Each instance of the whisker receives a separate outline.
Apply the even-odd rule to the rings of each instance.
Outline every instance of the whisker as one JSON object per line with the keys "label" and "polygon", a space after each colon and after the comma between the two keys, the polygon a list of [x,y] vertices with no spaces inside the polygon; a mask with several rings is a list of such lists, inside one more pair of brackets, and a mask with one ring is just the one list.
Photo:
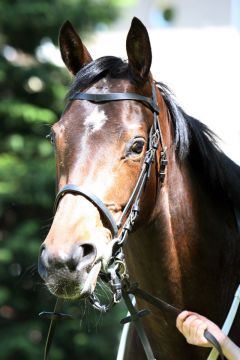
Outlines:
{"label": "whisker", "polygon": [[31,277],[31,278],[35,276],[36,275],[38,275],[38,271],[37,264],[36,265],[35,263],[31,265],[26,268],[20,275],[16,282],[16,284],[22,283],[24,280]]}
{"label": "whisker", "polygon": [[51,222],[50,224],[44,225],[40,227],[41,230],[50,229],[51,225]]}
{"label": "whisker", "polygon": [[108,283],[107,285],[104,281],[100,280],[98,284],[100,286],[101,290],[107,298],[107,299],[111,299],[112,293],[111,289],[109,288]]}

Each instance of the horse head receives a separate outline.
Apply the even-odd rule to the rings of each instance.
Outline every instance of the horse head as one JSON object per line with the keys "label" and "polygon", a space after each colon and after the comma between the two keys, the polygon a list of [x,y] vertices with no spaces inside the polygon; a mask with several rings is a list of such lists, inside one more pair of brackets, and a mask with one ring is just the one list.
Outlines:
{"label": "horse head", "polygon": [[[116,238],[122,227],[121,220],[117,230],[112,224],[119,221],[134,190],[146,159],[146,155],[149,150],[149,135],[153,123],[154,115],[158,118],[154,107],[157,103],[161,109],[159,117],[164,138],[167,138],[167,113],[160,92],[156,90],[150,71],[152,57],[150,43],[147,30],[139,20],[134,17],[126,41],[128,63],[112,56],[104,57],[93,61],[88,51],[70,23],[66,22],[61,29],[59,40],[62,57],[68,69],[75,77],[68,95],[68,103],[59,121],[52,126],[51,139],[54,144],[56,157],[57,188],[60,193],[57,199],[56,211],[51,228],[41,247],[39,258],[39,272],[51,292],[58,297],[73,299],[90,295],[94,291],[99,273],[104,272],[108,264]],[[153,215],[154,204],[159,182],[157,171],[160,166],[160,155],[161,145],[151,160],[153,164],[140,201],[140,215],[135,226],[139,227],[150,220]],[[100,95],[123,94],[123,99],[112,99],[101,97]],[[153,90],[156,97],[155,104],[151,105]],[[124,217],[128,216],[129,210],[125,212]]]}

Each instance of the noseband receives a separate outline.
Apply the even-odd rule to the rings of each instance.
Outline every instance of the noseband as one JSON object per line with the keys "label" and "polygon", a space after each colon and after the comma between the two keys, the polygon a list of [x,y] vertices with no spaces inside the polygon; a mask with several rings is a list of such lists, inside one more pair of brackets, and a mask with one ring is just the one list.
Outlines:
{"label": "noseband", "polygon": [[54,214],[56,211],[59,203],[64,196],[66,194],[81,195],[91,202],[99,211],[102,216],[104,219],[104,221],[111,232],[112,233],[112,237],[115,238],[116,237],[118,232],[118,228],[109,210],[99,198],[90,192],[86,189],[78,186],[77,185],[69,184],[70,185],[65,185],[58,193],[55,200],[54,207]]}

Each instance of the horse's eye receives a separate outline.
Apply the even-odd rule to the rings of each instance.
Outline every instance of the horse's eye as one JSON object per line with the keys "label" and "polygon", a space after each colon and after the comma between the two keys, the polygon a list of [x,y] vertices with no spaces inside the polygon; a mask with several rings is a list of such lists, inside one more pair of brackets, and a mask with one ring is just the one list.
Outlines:
{"label": "horse's eye", "polygon": [[144,145],[144,140],[139,140],[135,141],[131,147],[131,152],[135,153],[136,154],[140,154],[142,152]]}

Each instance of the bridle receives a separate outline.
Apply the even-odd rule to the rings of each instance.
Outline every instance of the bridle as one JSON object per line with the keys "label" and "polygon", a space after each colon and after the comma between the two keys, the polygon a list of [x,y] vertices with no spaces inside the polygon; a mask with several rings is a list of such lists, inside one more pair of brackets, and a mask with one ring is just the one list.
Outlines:
{"label": "bridle", "polygon": [[[71,184],[65,185],[57,194],[54,206],[54,212],[56,211],[59,203],[63,197],[68,193],[82,196],[89,200],[99,211],[108,227],[111,231],[113,239],[118,238],[117,243],[119,246],[123,245],[129,231],[132,226],[137,214],[139,213],[139,202],[146,182],[150,175],[152,163],[153,163],[157,149],[161,144],[160,167],[159,177],[161,184],[164,182],[167,159],[166,148],[163,144],[163,138],[158,118],[160,110],[158,105],[156,95],[155,82],[152,87],[152,97],[148,97],[133,93],[116,93],[102,94],[76,93],[70,97],[70,101],[79,100],[84,100],[96,103],[101,103],[115,101],[132,100],[140,102],[152,110],[154,119],[149,133],[148,146],[141,171],[134,189],[122,213],[120,220],[116,223],[110,212],[102,201],[95,195],[91,193],[88,189]],[[124,220],[129,212],[129,214],[125,223]]]}
{"label": "bridle", "polygon": [[[152,85],[152,97],[148,97],[133,93],[121,93],[93,94],[78,92],[70,97],[70,101],[83,100],[99,103],[128,100],[140,102],[149,108],[153,113],[153,122],[149,132],[148,142],[148,146],[140,173],[138,179],[130,197],[122,212],[121,218],[116,223],[107,207],[97,196],[91,193],[88,189],[72,184],[65,185],[57,194],[54,206],[54,212],[56,211],[59,203],[63,197],[67,194],[81,195],[91,202],[99,211],[104,222],[111,232],[113,241],[112,252],[112,256],[109,262],[106,274],[101,271],[100,275],[104,280],[109,280],[113,294],[113,300],[108,306],[100,304],[95,294],[90,297],[90,301],[94,307],[101,311],[107,311],[115,303],[119,302],[122,296],[121,287],[121,277],[126,276],[126,268],[122,248],[129,234],[132,230],[140,211],[139,203],[147,181],[150,175],[153,162],[154,162],[157,149],[161,146],[159,175],[160,184],[163,184],[166,172],[167,160],[167,150],[163,143],[163,137],[158,117],[160,110],[157,101],[156,86],[155,81]],[[119,279],[119,274],[120,267],[122,273]]]}
{"label": "bridle", "polygon": [[[108,311],[113,305],[117,303],[123,298],[131,315],[121,321],[124,323],[134,321],[136,329],[142,343],[147,360],[155,360],[150,344],[146,335],[140,319],[150,312],[146,310],[137,311],[133,305],[130,297],[130,293],[141,298],[155,306],[161,310],[167,310],[176,316],[182,311],[139,288],[137,284],[130,284],[126,268],[123,251],[123,246],[127,239],[128,235],[132,230],[140,212],[140,208],[139,204],[143,191],[150,176],[153,162],[156,158],[156,152],[160,146],[160,162],[158,174],[160,186],[163,185],[166,173],[166,168],[168,163],[167,156],[167,149],[164,143],[159,120],[160,109],[157,102],[156,88],[159,83],[153,82],[152,87],[152,96],[148,97],[133,93],[118,93],[94,94],[78,92],[70,97],[70,101],[83,100],[98,103],[127,100],[140,102],[149,108],[153,113],[153,122],[149,132],[148,142],[148,146],[140,173],[137,182],[129,199],[122,212],[121,219],[116,223],[110,212],[103,202],[96,195],[91,193],[89,189],[72,184],[65,185],[58,193],[55,200],[54,211],[55,213],[62,198],[67,194],[79,195],[84,197],[88,200],[99,210],[104,224],[111,232],[112,236],[112,256],[105,271],[100,273],[100,277],[110,285],[113,295],[111,302],[107,305],[102,305],[94,292],[89,299],[94,308],[103,312]],[[62,303],[61,299],[57,299],[54,312],[42,312],[39,316],[50,318],[51,320],[45,351],[44,359],[47,359],[57,319],[68,318],[67,314],[59,313]],[[216,347],[223,360],[223,356],[221,348],[214,336],[206,330],[204,334],[207,339]]]}

